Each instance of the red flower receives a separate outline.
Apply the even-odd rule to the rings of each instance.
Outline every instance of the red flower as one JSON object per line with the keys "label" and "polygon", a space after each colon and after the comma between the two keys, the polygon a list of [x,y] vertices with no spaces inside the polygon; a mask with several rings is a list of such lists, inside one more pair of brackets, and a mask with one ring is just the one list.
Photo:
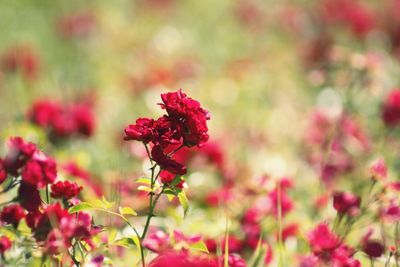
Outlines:
{"label": "red flower", "polygon": [[55,203],[57,204],[52,204],[45,207],[43,211],[36,211],[28,213],[26,218],[28,226],[29,226],[34,234],[35,239],[39,241],[44,241],[47,237],[50,232],[55,226],[59,226],[62,219],[67,219],[71,216],[67,210],[63,209],[59,203]]}
{"label": "red flower", "polygon": [[365,240],[362,245],[362,251],[368,255],[369,257],[376,258],[380,257],[384,252],[384,247],[381,242],[380,242],[376,240],[372,240],[368,239],[369,240]]}
{"label": "red flower", "polygon": [[82,189],[82,187],[77,185],[75,182],[65,181],[58,181],[58,182],[52,185],[51,188],[51,197],[54,198],[58,198],[69,199],[77,196]]}
{"label": "red flower", "polygon": [[[228,238],[228,249],[229,253],[239,253],[243,248],[243,241],[240,239],[233,235],[229,235]],[[221,248],[224,253],[225,250],[225,244],[226,240],[224,237],[222,241],[221,239]]]}
{"label": "red flower", "polygon": [[23,167],[27,160],[31,158],[37,150],[36,145],[30,142],[26,142],[20,137],[11,137],[8,142],[8,146],[9,148],[8,153],[5,158],[3,163],[5,168],[7,172],[14,176],[17,176],[19,171],[21,167]]}
{"label": "red flower", "polygon": [[397,126],[400,122],[400,89],[393,89],[388,95],[382,109],[382,116],[383,120],[386,125],[386,126],[391,127]]}
{"label": "red flower", "polygon": [[170,250],[172,251],[167,251],[161,254],[149,263],[149,267],[218,267],[218,261],[215,259],[206,257],[189,255],[188,251],[174,251]]}
{"label": "red flower", "polygon": [[54,101],[42,100],[34,103],[29,111],[28,110],[27,116],[32,122],[46,129],[52,137],[68,137],[77,134],[89,137],[93,134],[95,126],[94,116],[90,106],[86,104],[77,103],[71,104],[64,104]]}
{"label": "red flower", "polygon": [[153,119],[145,118],[140,118],[136,120],[136,124],[130,125],[126,128],[125,129],[125,135],[124,140],[133,140],[140,141],[146,143],[148,143],[151,139],[153,135],[152,133],[153,129],[154,120]]}
{"label": "red flower", "polygon": [[347,214],[351,216],[354,216],[358,214],[361,201],[361,198],[351,193],[347,192],[335,192],[333,196],[333,205],[335,210],[340,214]]}
{"label": "red flower", "polygon": [[52,158],[46,156],[42,153],[36,153],[26,164],[22,172],[22,178],[24,182],[37,186],[39,188],[43,187],[48,184],[50,184],[54,182],[57,176],[57,172],[56,163]]}
{"label": "red flower", "polygon": [[153,127],[153,131],[152,142],[159,145],[164,148],[168,145],[177,145],[181,144],[181,142],[183,131],[183,127],[179,121],[175,119],[165,115],[155,120]]}
{"label": "red flower", "polygon": [[12,244],[9,238],[5,236],[1,236],[3,237],[0,237],[0,254],[4,254],[4,252],[11,248]]}
{"label": "red flower", "polygon": [[24,78],[30,80],[35,79],[38,73],[40,66],[40,61],[38,56],[33,49],[33,48],[27,45],[16,46],[11,48],[3,55],[2,60],[2,66],[5,71],[10,72],[15,72],[20,71]]}
{"label": "red flower", "polygon": [[321,223],[314,229],[309,233],[308,238],[309,242],[314,253],[318,255],[325,252],[330,253],[337,248],[340,244],[340,240],[338,236],[337,236],[332,232],[330,230],[327,224]]}
{"label": "red flower", "polygon": [[23,208],[19,205],[17,204],[13,204],[3,208],[3,210],[1,212],[0,217],[1,221],[8,224],[12,224],[16,229],[18,227],[19,221],[25,217],[25,212]]}
{"label": "red flower", "polygon": [[154,252],[159,253],[163,252],[169,249],[171,249],[171,247],[169,243],[169,235],[162,231],[157,229],[151,229],[149,233],[143,241],[143,246],[148,249]]}
{"label": "red flower", "polygon": [[171,92],[161,95],[163,103],[159,105],[163,108],[167,110],[168,115],[179,120],[183,122],[184,128],[184,136],[183,136],[185,145],[189,146],[200,145],[206,142],[209,137],[208,133],[208,129],[206,121],[210,119],[209,113],[201,107],[199,102],[188,97],[180,90],[176,92]]}
{"label": "red flower", "polygon": [[38,125],[43,127],[47,127],[51,125],[53,122],[54,115],[61,112],[61,107],[59,103],[51,101],[45,100],[41,100],[36,102],[35,102],[30,109],[27,114],[27,116],[30,120]]}
{"label": "red flower", "polygon": [[183,165],[170,158],[169,156],[165,155],[162,149],[159,145],[157,145],[152,148],[151,152],[151,156],[154,161],[163,169],[168,171],[171,173],[180,175],[184,175],[186,172],[186,167]]}
{"label": "red flower", "polygon": [[38,209],[41,204],[41,200],[40,195],[38,189],[34,186],[24,182],[22,182],[18,190],[18,200],[21,206],[27,210],[29,212],[38,210]]}
{"label": "red flower", "polygon": [[7,172],[5,168],[3,159],[0,158],[0,184],[1,184],[6,180],[7,176]]}
{"label": "red flower", "polygon": [[80,104],[74,104],[72,108],[72,115],[74,118],[76,126],[76,131],[81,134],[88,137],[92,136],[94,132],[95,126],[95,121],[94,116],[92,110],[88,105]]}

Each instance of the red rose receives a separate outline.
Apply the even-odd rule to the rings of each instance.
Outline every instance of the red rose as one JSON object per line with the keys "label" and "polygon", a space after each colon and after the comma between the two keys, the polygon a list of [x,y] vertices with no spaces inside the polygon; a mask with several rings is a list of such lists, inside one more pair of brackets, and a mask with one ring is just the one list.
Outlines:
{"label": "red rose", "polygon": [[75,182],[65,181],[59,181],[57,182],[51,186],[51,197],[54,198],[60,198],[69,199],[74,197],[77,196],[82,189],[82,187],[77,185]]}
{"label": "red rose", "polygon": [[22,172],[22,178],[25,182],[38,187],[38,188],[43,187],[48,184],[50,184],[54,182],[57,176],[56,162],[51,158],[46,156],[42,153],[36,153],[26,164]]}
{"label": "red rose", "polygon": [[157,145],[152,148],[151,152],[151,156],[152,158],[161,168],[166,170],[174,174],[182,175],[186,174],[186,167],[183,165],[177,162],[166,155],[164,153],[162,149],[159,145]]}
{"label": "red rose", "polygon": [[136,120],[136,124],[130,125],[126,128],[125,129],[125,135],[124,140],[133,140],[140,141],[146,143],[147,143],[151,140],[152,136],[153,127],[154,121],[153,119],[145,118],[140,118]]}
{"label": "red rose", "polygon": [[8,224],[12,224],[16,229],[18,227],[19,221],[25,217],[25,212],[23,208],[19,205],[17,204],[13,204],[3,208],[3,210],[1,212],[0,217],[1,221]]}

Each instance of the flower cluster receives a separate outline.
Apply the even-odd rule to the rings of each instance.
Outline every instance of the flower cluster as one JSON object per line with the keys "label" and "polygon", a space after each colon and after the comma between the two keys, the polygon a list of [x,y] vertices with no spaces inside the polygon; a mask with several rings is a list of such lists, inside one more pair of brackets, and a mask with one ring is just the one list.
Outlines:
{"label": "flower cluster", "polygon": [[78,134],[82,136],[89,137],[94,134],[95,124],[94,115],[90,106],[86,104],[77,103],[71,104],[64,104],[54,101],[41,100],[34,103],[28,112],[27,116],[29,120],[46,130],[51,138],[64,138],[73,136]]}
{"label": "flower cluster", "polygon": [[[12,225],[15,230],[17,230],[21,220],[25,219],[26,223],[30,229],[38,245],[43,248],[43,252],[47,255],[55,255],[67,250],[72,247],[72,241],[77,242],[84,241],[90,245],[92,236],[98,233],[98,229],[92,224],[92,217],[88,214],[79,211],[75,216],[67,211],[73,205],[68,200],[74,197],[77,197],[82,188],[73,182],[67,181],[61,181],[55,182],[57,178],[57,169],[55,160],[49,157],[39,150],[35,144],[27,142],[20,137],[11,137],[8,143],[9,147],[7,155],[0,161],[3,174],[2,179],[2,183],[7,183],[3,193],[17,187],[17,197],[9,202],[15,202],[4,207],[0,213],[0,220],[3,225]],[[10,247],[11,241],[2,237],[0,246],[2,253]],[[51,184],[51,194],[46,190],[46,201],[42,200],[40,192],[44,187],[48,188]],[[54,200],[62,198],[62,202],[51,202],[50,195]]]}
{"label": "flower cluster", "polygon": [[[201,107],[199,102],[189,97],[179,89],[179,91],[167,93],[161,95],[162,102],[160,105],[168,114],[161,117],[156,120],[148,118],[140,118],[136,120],[136,124],[130,125],[125,128],[125,140],[135,140],[151,145],[151,159],[155,161],[161,168],[161,169],[174,175],[182,175],[186,173],[186,167],[172,158],[172,155],[178,150],[183,147],[201,146],[209,139],[207,122],[210,118],[209,113]],[[164,173],[163,177],[167,177],[167,173]],[[166,182],[169,179],[164,178]]]}

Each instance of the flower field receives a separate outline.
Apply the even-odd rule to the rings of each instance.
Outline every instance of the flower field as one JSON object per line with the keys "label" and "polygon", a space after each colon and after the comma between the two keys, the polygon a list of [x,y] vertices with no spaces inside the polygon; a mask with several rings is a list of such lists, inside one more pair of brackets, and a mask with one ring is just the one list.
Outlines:
{"label": "flower field", "polygon": [[400,0],[291,0],[273,1],[251,0],[118,0],[114,1],[2,0],[0,8],[0,266],[153,267],[400,267]]}

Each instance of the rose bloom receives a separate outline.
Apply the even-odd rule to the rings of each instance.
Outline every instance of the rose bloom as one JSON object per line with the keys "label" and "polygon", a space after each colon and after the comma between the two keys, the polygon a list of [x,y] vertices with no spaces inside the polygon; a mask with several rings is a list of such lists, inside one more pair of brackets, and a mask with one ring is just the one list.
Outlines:
{"label": "rose bloom", "polygon": [[82,187],[77,185],[75,182],[65,181],[59,181],[57,182],[51,186],[51,197],[53,198],[57,198],[70,199],[77,196],[82,189]]}
{"label": "rose bloom", "polygon": [[18,226],[20,220],[24,218],[25,216],[25,212],[23,208],[20,205],[16,204],[5,206],[1,212],[0,217],[1,221],[8,224],[12,224],[15,228]]}
{"label": "rose bloom", "polygon": [[22,172],[22,177],[23,181],[27,183],[41,188],[48,184],[50,184],[54,182],[57,176],[57,169],[55,160],[47,156],[40,152],[36,152],[33,156],[26,164]]}

